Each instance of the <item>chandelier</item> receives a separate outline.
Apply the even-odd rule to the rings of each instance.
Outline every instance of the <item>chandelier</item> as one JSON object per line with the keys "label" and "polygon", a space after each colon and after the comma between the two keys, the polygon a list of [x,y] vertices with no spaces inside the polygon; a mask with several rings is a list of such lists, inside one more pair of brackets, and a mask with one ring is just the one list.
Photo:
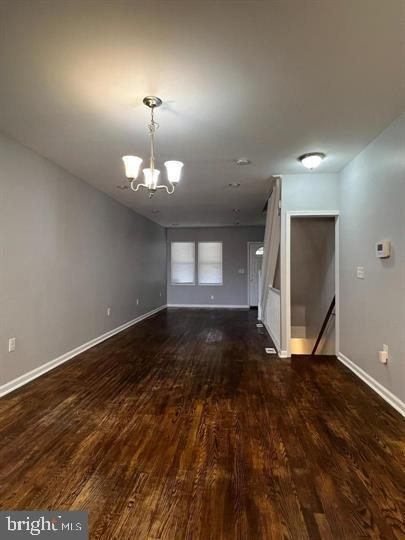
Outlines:
{"label": "chandelier", "polygon": [[136,193],[141,187],[147,189],[150,198],[155,194],[158,189],[165,189],[169,195],[173,194],[175,187],[180,180],[181,172],[183,165],[181,161],[170,160],[164,163],[167,172],[167,176],[170,186],[164,185],[158,185],[158,181],[160,170],[155,168],[155,160],[154,143],[155,135],[159,125],[154,118],[154,110],[162,104],[162,100],[154,96],[148,96],[143,99],[143,103],[150,108],[151,118],[148,128],[150,140],[150,149],[149,168],[143,169],[144,179],[144,183],[135,183],[138,176],[140,166],[143,160],[140,157],[128,155],[122,157],[125,167],[125,172],[126,176],[130,182],[131,189]]}

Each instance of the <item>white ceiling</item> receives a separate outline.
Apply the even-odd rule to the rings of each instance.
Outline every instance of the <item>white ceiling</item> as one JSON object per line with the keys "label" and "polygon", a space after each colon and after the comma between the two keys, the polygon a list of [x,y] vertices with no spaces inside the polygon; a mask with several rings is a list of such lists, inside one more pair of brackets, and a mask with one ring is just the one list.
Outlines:
{"label": "white ceiling", "polygon": [[[234,207],[241,208],[237,219],[243,224],[260,223],[271,174],[304,172],[295,157],[307,151],[326,151],[327,158],[319,169],[320,173],[338,171],[404,109],[404,2],[400,0],[368,0],[198,1],[0,0],[0,129],[135,210],[164,225],[222,225],[235,223]],[[148,158],[146,124],[149,119],[141,98],[149,94],[159,95],[165,103],[156,113],[161,126],[157,138],[157,153],[160,167],[166,158],[185,161],[183,180],[172,198],[160,192],[150,201],[145,194],[117,190],[116,185],[125,185],[121,156],[130,152]],[[231,160],[244,156],[252,160],[250,166],[238,167]],[[225,186],[234,180],[242,184],[237,190]]]}

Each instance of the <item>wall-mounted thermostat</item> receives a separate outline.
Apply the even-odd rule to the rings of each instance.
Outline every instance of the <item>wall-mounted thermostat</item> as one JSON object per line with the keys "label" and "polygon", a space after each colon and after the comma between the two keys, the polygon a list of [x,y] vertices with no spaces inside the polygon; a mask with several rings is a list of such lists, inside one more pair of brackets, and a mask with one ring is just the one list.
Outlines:
{"label": "wall-mounted thermostat", "polygon": [[376,243],[376,257],[381,258],[385,258],[390,257],[391,253],[391,244],[390,240],[383,240]]}

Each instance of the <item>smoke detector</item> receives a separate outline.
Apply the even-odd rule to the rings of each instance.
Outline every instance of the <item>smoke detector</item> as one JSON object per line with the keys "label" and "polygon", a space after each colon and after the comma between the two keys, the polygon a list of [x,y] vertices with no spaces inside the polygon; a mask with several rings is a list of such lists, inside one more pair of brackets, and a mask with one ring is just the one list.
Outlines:
{"label": "smoke detector", "polygon": [[243,158],[238,158],[234,160],[233,160],[235,164],[240,166],[249,165],[251,162],[252,161],[247,158],[241,157]]}

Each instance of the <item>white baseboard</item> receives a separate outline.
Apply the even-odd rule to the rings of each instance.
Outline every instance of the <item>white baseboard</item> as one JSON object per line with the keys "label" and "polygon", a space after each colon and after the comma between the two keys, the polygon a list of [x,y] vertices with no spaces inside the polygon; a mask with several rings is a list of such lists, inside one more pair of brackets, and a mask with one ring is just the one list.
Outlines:
{"label": "white baseboard", "polygon": [[170,308],[206,308],[227,309],[249,309],[249,305],[232,305],[204,304],[168,304],[167,307]]}
{"label": "white baseboard", "polygon": [[1,397],[15,390],[65,362],[118,333],[134,325],[166,308],[166,304],[161,306],[130,321],[102,335],[97,337],[50,361],[29,372],[22,375],[0,387],[0,397]]}
{"label": "white baseboard", "polygon": [[262,320],[263,323],[267,331],[270,336],[277,351],[280,356],[280,345],[279,341],[276,337],[272,331],[270,327],[266,322]]}
{"label": "white baseboard", "polygon": [[279,359],[280,358],[284,358],[282,359],[288,358],[288,353],[286,350],[282,350],[281,347],[279,340],[276,337],[269,326],[263,321],[262,321],[272,340],[277,351]]}
{"label": "white baseboard", "polygon": [[385,387],[368,374],[356,364],[343,354],[344,353],[339,352],[337,356],[338,359],[372,389],[377,393],[388,403],[394,408],[401,414],[405,417],[405,403],[392,393]]}

